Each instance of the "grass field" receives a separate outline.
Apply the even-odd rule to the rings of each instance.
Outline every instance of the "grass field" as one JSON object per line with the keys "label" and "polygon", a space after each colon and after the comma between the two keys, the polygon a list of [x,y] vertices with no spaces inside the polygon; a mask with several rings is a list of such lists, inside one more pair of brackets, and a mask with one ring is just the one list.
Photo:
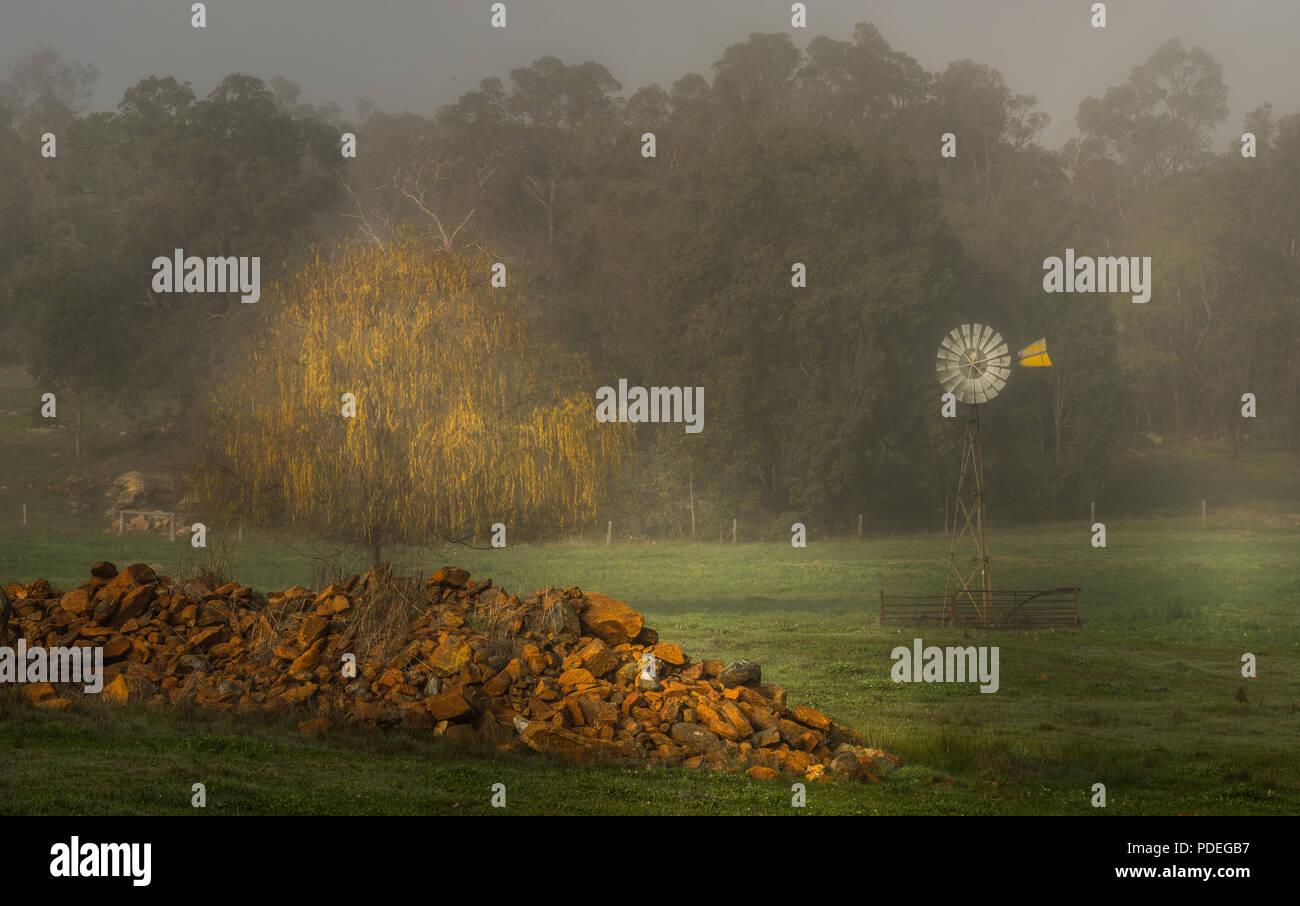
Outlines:
{"label": "grass field", "polygon": [[[942,587],[947,543],[941,535],[813,541],[803,550],[780,544],[513,545],[505,550],[402,548],[389,553],[399,567],[422,572],[452,562],[516,591],[572,584],[620,597],[647,615],[648,623],[695,657],[755,658],[766,677],[903,757],[904,768],[880,785],[812,784],[806,810],[791,809],[789,786],[722,774],[567,765],[533,754],[465,748],[406,733],[345,732],[321,740],[298,735],[294,719],[244,718],[200,712],[115,709],[91,700],[59,714],[30,709],[0,688],[0,747],[10,754],[0,777],[0,810],[9,813],[190,813],[191,783],[206,783],[209,813],[367,813],[488,812],[491,784],[506,783],[511,813],[780,814],[1294,814],[1300,812],[1300,516],[1300,469],[1292,456],[1251,452],[1235,463],[1207,445],[1119,459],[1097,513],[1109,531],[1105,550],[1091,547],[1086,514],[1071,524],[993,527],[994,585],[1025,588],[1081,586],[1081,629],[1020,632],[923,631],[926,645],[999,645],[1002,688],[982,695],[974,685],[892,683],[890,651],[919,633],[876,626],[876,593],[930,592]],[[32,429],[29,410],[6,416],[0,403],[0,514],[13,513],[21,495],[37,514],[27,531],[6,517],[0,525],[0,582],[45,578],[64,588],[81,583],[94,560],[143,561],[180,569],[197,554],[160,536],[106,534],[101,490],[77,491],[50,480],[62,464],[42,454],[72,449],[66,433]],[[235,576],[264,590],[311,581],[311,553],[329,557],[328,549],[250,531],[230,551]],[[86,481],[123,467],[108,419]],[[1258,678],[1241,677],[1241,656],[1248,651],[1259,658]],[[1095,782],[1107,785],[1107,809],[1089,805]],[[1199,500],[1208,500],[1209,519],[1200,524]]]}

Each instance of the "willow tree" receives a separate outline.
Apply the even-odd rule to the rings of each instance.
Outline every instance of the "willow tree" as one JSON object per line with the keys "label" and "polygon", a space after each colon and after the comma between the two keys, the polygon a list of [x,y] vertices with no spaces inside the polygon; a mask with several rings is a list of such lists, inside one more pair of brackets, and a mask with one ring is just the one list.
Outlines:
{"label": "willow tree", "polygon": [[505,289],[490,286],[493,262],[478,252],[437,250],[408,234],[385,245],[342,244],[316,256],[293,277],[265,292],[258,307],[266,318],[249,345],[246,363],[210,400],[206,458],[196,473],[196,490],[208,511],[365,546],[376,565],[382,545],[398,542],[421,543],[486,534],[494,523],[552,529],[586,522],[631,453],[626,432],[595,421],[593,385],[581,358],[536,340],[525,324],[525,298],[512,277]]}

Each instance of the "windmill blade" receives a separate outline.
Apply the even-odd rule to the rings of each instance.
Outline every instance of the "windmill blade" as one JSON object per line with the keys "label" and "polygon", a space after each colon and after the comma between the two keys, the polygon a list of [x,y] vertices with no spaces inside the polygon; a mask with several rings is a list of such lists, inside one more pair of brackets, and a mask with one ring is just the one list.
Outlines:
{"label": "windmill blade", "polygon": [[939,350],[938,355],[938,359],[942,362],[946,362],[957,363],[961,361],[961,355],[959,351],[955,349],[949,349],[946,345],[942,345]]}
{"label": "windmill blade", "polygon": [[960,403],[978,404],[992,400],[1005,388],[1011,369],[1011,357],[1007,343],[999,332],[988,325],[976,323],[966,323],[957,326],[941,339],[936,358],[936,374],[945,391],[952,394]]}

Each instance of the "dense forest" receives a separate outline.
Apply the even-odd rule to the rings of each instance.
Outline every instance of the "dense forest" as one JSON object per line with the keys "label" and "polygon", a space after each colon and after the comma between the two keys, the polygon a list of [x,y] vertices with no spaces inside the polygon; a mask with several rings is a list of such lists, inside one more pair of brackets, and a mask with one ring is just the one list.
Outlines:
{"label": "dense forest", "polygon": [[[432,116],[302,103],[298,84],[233,73],[205,98],[171,76],[150,77],[126,91],[114,112],[89,111],[96,70],[43,49],[19,63],[0,89],[0,334],[36,377],[82,405],[164,394],[174,417],[197,421],[214,389],[240,368],[271,306],[153,291],[150,264],[157,255],[261,255],[264,282],[289,277],[325,242],[383,246],[412,233],[432,249],[502,260],[523,286],[518,314],[540,348],[560,350],[528,367],[566,369],[575,355],[594,383],[707,387],[706,431],[692,435],[673,425],[642,425],[635,431],[635,462],[588,519],[615,519],[636,534],[717,537],[739,518],[748,537],[775,537],[797,519],[816,532],[848,532],[862,513],[872,530],[937,528],[952,489],[961,426],[940,417],[934,353],[945,331],[967,319],[993,324],[1015,348],[1046,336],[1054,367],[1019,371],[985,414],[985,467],[999,514],[1024,519],[1080,514],[1105,482],[1114,450],[1177,440],[1220,440],[1233,457],[1260,445],[1299,447],[1296,238],[1300,230],[1300,115],[1276,116],[1267,104],[1249,114],[1238,130],[1254,134],[1254,156],[1213,138],[1228,117],[1222,69],[1208,53],[1168,40],[1101,96],[1080,99],[1073,140],[1053,149],[1040,140],[1048,123],[1033,96],[1012,93],[997,70],[968,59],[931,73],[864,23],[848,41],[816,36],[802,50],[785,34],[757,34],[723,52],[710,72],[629,93],[603,64],[546,57],[484,82]],[[1135,305],[1128,294],[1045,294],[1042,262],[1071,248],[1081,255],[1150,256],[1154,278],[1150,302]],[[1259,417],[1242,419],[1242,394],[1256,395]],[[40,156],[46,133],[57,135],[57,158]],[[356,158],[339,153],[344,133],[355,135]],[[946,132],[955,140],[956,156],[940,154]],[[655,156],[642,155],[646,133],[654,133]],[[791,279],[796,263],[806,268],[806,286]]]}

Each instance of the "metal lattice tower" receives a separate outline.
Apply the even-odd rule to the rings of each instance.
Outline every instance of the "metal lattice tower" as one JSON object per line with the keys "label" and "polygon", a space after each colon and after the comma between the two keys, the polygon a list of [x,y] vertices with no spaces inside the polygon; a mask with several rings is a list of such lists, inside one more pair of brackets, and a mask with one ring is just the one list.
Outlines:
{"label": "metal lattice tower", "polygon": [[[966,324],[952,330],[941,342],[937,359],[937,373],[945,392],[952,393],[957,402],[969,405],[957,485],[945,596],[953,610],[951,617],[955,622],[959,608],[970,606],[982,621],[991,619],[992,593],[986,500],[982,463],[979,405],[993,399],[1005,386],[1011,370],[1011,357],[1006,343],[996,330],[981,324]],[[1021,352],[1022,365],[1033,347]],[[1045,343],[1041,351],[1045,360]]]}

